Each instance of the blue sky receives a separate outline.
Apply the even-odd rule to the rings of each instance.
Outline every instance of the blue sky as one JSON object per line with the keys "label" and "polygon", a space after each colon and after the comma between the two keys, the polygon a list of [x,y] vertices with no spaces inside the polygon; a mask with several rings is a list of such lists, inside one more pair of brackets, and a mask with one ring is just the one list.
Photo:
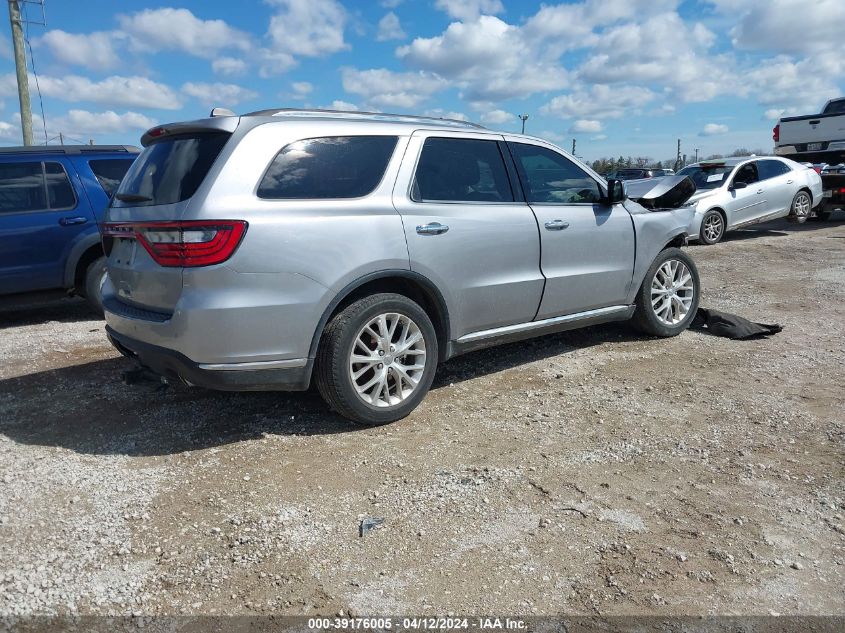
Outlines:
{"label": "blue sky", "polygon": [[[143,130],[157,123],[206,116],[213,104],[243,112],[272,107],[328,107],[431,114],[472,119],[495,129],[519,131],[519,113],[529,114],[525,131],[569,147],[576,137],[578,154],[588,159],[614,155],[673,158],[678,137],[684,153],[705,155],[741,147],[771,149],[771,128],[780,113],[814,113],[827,99],[845,94],[845,67],[841,31],[845,18],[845,0],[580,0],[561,3],[506,0],[240,0],[175,0],[171,2],[87,0],[83,3],[55,0],[47,3],[47,26],[30,24],[28,30],[46,118],[43,123],[34,76],[30,78],[36,140],[58,136],[108,143],[137,143]],[[18,104],[8,26],[0,40],[0,144],[20,143]],[[41,19],[38,5],[27,4],[30,18]]]}

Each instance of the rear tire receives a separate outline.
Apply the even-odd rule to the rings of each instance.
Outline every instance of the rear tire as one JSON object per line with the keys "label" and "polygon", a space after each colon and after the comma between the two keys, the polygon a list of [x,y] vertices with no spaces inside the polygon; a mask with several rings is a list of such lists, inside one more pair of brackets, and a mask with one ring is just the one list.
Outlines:
{"label": "rear tire", "polygon": [[678,248],[669,248],[662,251],[648,269],[637,296],[636,303],[636,310],[632,319],[632,325],[643,333],[659,337],[671,337],[679,334],[686,329],[694,318],[699,305],[700,285],[699,275],[694,260]]}
{"label": "rear tire", "polygon": [[812,200],[810,194],[803,190],[797,192],[793,199],[790,209],[788,220],[795,223],[801,224],[807,221],[812,210]]}
{"label": "rear tire", "polygon": [[707,245],[712,245],[718,243],[723,238],[726,228],[725,218],[718,210],[712,209],[706,213],[702,219],[699,236],[701,242]]}
{"label": "rear tire", "polygon": [[101,289],[107,273],[106,266],[106,257],[100,257],[91,263],[86,270],[85,277],[85,297],[90,307],[99,315],[103,316],[102,294]]}
{"label": "rear tire", "polygon": [[382,292],[356,301],[334,316],[324,331],[318,349],[315,372],[317,388],[331,409],[354,422],[369,426],[383,425],[404,418],[416,408],[428,392],[433,380],[438,360],[438,343],[434,326],[426,313],[417,303],[402,295]]}

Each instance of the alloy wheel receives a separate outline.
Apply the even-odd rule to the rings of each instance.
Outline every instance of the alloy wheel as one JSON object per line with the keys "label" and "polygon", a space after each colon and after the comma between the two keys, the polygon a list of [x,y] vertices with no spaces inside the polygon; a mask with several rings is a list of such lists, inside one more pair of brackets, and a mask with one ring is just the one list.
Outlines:
{"label": "alloy wheel", "polygon": [[717,211],[708,216],[704,221],[704,234],[707,240],[711,242],[718,241],[722,234],[724,229],[724,222],[722,216]]}
{"label": "alloy wheel", "polygon": [[661,264],[654,276],[651,285],[651,296],[652,308],[657,319],[665,325],[673,326],[683,321],[689,312],[694,299],[696,290],[694,281],[691,273],[684,262],[676,259],[669,259]]}
{"label": "alloy wheel", "polygon": [[400,404],[415,391],[425,370],[426,360],[425,340],[419,326],[408,316],[398,313],[382,313],[370,319],[356,335],[349,358],[349,371],[356,393],[364,402],[377,407],[390,407]]}
{"label": "alloy wheel", "polygon": [[809,196],[804,192],[799,192],[796,197],[793,204],[793,211],[796,217],[803,218],[809,216],[811,208],[811,202]]}

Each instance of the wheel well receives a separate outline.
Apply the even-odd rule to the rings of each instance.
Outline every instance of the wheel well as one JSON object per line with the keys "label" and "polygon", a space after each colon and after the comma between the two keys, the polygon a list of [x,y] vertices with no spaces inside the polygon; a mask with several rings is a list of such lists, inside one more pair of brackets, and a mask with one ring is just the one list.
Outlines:
{"label": "wheel well", "polygon": [[104,256],[102,245],[98,243],[85,250],[77,262],[75,269],[73,287],[79,292],[84,292],[85,286],[85,275],[89,265],[100,257]]}
{"label": "wheel well", "polygon": [[685,245],[687,241],[688,235],[687,233],[681,233],[668,242],[664,247],[664,249],[672,247],[681,247]]}
{"label": "wheel well", "polygon": [[800,188],[799,191],[803,191],[807,193],[810,198],[811,202],[811,208],[812,210],[814,199],[813,201],[813,196],[812,192],[809,188],[805,186]]}
{"label": "wheel well", "polygon": [[[419,304],[430,318],[437,334],[439,354],[441,360],[445,358],[449,336],[449,317],[442,299],[434,289],[419,281],[414,278],[401,276],[386,276],[367,281],[350,292],[334,307],[320,327],[314,342],[318,343],[326,324],[338,313],[359,299],[378,293],[394,293],[403,295]],[[316,345],[312,345],[312,353],[316,351]]]}

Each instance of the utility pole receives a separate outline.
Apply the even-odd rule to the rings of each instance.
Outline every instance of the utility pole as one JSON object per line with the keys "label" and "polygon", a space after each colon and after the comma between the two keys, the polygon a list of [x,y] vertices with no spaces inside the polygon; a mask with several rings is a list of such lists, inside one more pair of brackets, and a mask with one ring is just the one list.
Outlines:
{"label": "utility pole", "polygon": [[528,114],[522,114],[518,115],[522,122],[522,129],[521,133],[524,134],[525,132],[525,123],[529,116]]}
{"label": "utility pole", "polygon": [[59,135],[60,145],[64,146],[63,136],[62,132],[59,132]]}
{"label": "utility pole", "polygon": [[677,139],[677,150],[676,165],[676,169],[678,169],[681,164],[681,139]]}
{"label": "utility pole", "polygon": [[695,148],[695,162],[698,163],[698,160],[699,148]]}
{"label": "utility pole", "polygon": [[19,0],[8,0],[11,27],[19,97],[22,134],[24,146],[29,146],[33,145],[31,108],[29,91],[26,56],[24,45],[24,39],[19,4]]}
{"label": "utility pole", "polygon": [[574,137],[572,140],[572,148],[571,153],[574,157],[575,156],[576,146],[576,140]]}

